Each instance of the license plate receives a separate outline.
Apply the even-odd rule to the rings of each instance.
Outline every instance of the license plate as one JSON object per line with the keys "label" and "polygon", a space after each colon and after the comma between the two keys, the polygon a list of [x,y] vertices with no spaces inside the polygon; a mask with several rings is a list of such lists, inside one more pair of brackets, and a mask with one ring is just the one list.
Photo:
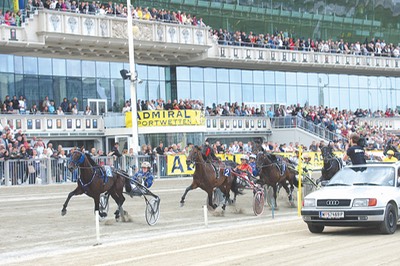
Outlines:
{"label": "license plate", "polygon": [[344,212],[336,212],[331,211],[327,212],[319,212],[319,218],[326,219],[339,219],[344,218]]}

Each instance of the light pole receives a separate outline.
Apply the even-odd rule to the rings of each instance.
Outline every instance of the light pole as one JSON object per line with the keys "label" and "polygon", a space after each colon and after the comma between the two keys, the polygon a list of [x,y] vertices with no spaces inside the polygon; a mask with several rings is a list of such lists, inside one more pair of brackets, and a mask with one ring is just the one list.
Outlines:
{"label": "light pole", "polygon": [[136,83],[137,77],[135,69],[134,46],[132,19],[131,0],[127,0],[127,19],[128,27],[127,25],[128,37],[129,53],[130,77],[130,86],[132,117],[132,135],[131,146],[133,149],[136,155],[138,150],[139,145],[138,136],[137,113],[137,104],[136,87]]}

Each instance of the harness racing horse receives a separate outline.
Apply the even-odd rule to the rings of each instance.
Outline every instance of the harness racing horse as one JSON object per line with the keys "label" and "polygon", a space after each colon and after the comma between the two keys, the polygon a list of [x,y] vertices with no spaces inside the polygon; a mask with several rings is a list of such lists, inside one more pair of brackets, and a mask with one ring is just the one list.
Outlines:
{"label": "harness racing horse", "polygon": [[208,205],[214,209],[216,209],[217,205],[213,203],[213,199],[212,198],[214,189],[218,187],[221,190],[225,197],[225,201],[222,207],[225,210],[226,204],[229,200],[229,194],[230,188],[229,182],[232,178],[230,170],[222,169],[219,170],[218,176],[211,162],[207,162],[203,157],[200,147],[194,146],[190,152],[187,158],[187,165],[195,164],[195,171],[193,175],[193,180],[191,185],[187,187],[182,197],[180,202],[182,207],[184,205],[186,194],[191,190],[195,189],[199,187],[203,190],[208,194]]}
{"label": "harness racing horse", "polygon": [[[68,165],[68,169],[73,173],[79,167],[80,173],[77,182],[77,187],[73,191],[69,193],[67,198],[63,206],[61,213],[64,217],[67,211],[67,205],[72,196],[79,195],[84,193],[93,199],[94,201],[95,212],[99,210],[100,195],[105,192],[109,193],[118,205],[118,209],[115,213],[115,218],[118,219],[123,212],[122,206],[125,200],[123,194],[123,190],[126,179],[115,171],[112,171],[112,176],[108,177],[105,170],[91,159],[89,155],[85,155],[83,152],[76,150],[71,155]],[[105,217],[107,213],[100,213],[100,217]]]}
{"label": "harness racing horse", "polygon": [[[203,145],[201,149],[202,154],[205,161],[211,163],[217,173],[219,173],[220,169],[235,169],[237,165],[236,162],[229,160],[221,161],[215,154],[212,148],[208,145]],[[234,194],[233,200],[224,198],[229,203],[235,203],[237,195],[243,194],[239,189],[238,177],[236,176],[239,174],[232,171],[225,182],[220,186],[218,187],[223,194],[229,194],[231,190]],[[223,208],[224,210],[224,205]]]}
{"label": "harness racing horse", "polygon": [[322,176],[317,180],[317,184],[323,181],[327,181],[331,179],[343,166],[343,163],[341,159],[333,155],[333,148],[329,146],[325,146],[321,148],[321,154],[323,158],[323,167],[321,171]]}
{"label": "harness racing horse", "polygon": [[[282,169],[283,165],[281,165],[278,161],[279,158],[282,162],[284,159],[279,156],[275,155],[265,152],[258,152],[256,159],[256,165],[259,170],[260,181],[258,181],[262,186],[267,185],[273,189],[273,203],[274,208],[277,208],[277,197],[278,185],[280,185],[284,188],[288,195],[289,203],[290,201],[291,206],[294,206],[293,197],[294,184],[296,172],[287,165],[285,169]],[[283,162],[281,163],[285,164],[288,162]]]}

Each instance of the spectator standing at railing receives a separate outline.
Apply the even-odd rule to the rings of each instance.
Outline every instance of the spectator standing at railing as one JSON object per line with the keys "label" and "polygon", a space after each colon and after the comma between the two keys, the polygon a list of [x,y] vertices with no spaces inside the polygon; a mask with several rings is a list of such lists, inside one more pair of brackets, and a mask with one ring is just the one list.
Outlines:
{"label": "spectator standing at railing", "polygon": [[12,101],[13,110],[17,111],[19,114],[19,100],[18,100],[16,95],[14,95]]}
{"label": "spectator standing at railing", "polygon": [[79,109],[79,105],[78,98],[76,97],[74,97],[72,101],[72,106],[75,106],[78,111]]}
{"label": "spectator standing at railing", "polygon": [[41,108],[42,107],[41,111],[45,111],[44,110],[46,106],[48,111],[48,107],[50,106],[50,101],[48,96],[45,96],[44,100],[43,100],[42,104]]}
{"label": "spectator standing at railing", "polygon": [[31,107],[30,112],[30,114],[36,114],[40,113],[38,109],[37,110],[37,105],[35,104]]}
{"label": "spectator standing at railing", "polygon": [[64,113],[61,106],[59,106],[56,112],[57,115],[64,115]]}
{"label": "spectator standing at railing", "polygon": [[77,115],[78,114],[78,110],[76,105],[73,105],[71,112],[72,115]]}
{"label": "spectator standing at railing", "polygon": [[19,101],[19,108],[20,114],[25,114],[26,112],[26,103],[25,98],[21,95],[19,98],[18,103]]}
{"label": "spectator standing at railing", "polygon": [[11,18],[11,14],[10,10],[8,10],[5,12],[4,19],[4,23],[9,26],[12,24],[10,24]]}
{"label": "spectator standing at railing", "polygon": [[86,108],[84,112],[84,115],[92,115],[92,111],[89,105],[87,106],[86,107]]}
{"label": "spectator standing at railing", "polygon": [[48,110],[50,114],[54,114],[56,110],[55,109],[55,105],[54,107],[55,104],[53,100],[51,101],[50,102],[50,106],[49,104]]}
{"label": "spectator standing at railing", "polygon": [[60,103],[60,107],[61,107],[63,112],[66,113],[67,113],[68,107],[69,102],[68,102],[67,98],[64,98],[61,104]]}
{"label": "spectator standing at railing", "polygon": [[[45,6],[41,0],[37,0],[33,1],[33,6],[36,8],[43,8],[43,7],[49,8],[49,4],[48,3],[47,7]],[[50,1],[45,1],[48,2]]]}

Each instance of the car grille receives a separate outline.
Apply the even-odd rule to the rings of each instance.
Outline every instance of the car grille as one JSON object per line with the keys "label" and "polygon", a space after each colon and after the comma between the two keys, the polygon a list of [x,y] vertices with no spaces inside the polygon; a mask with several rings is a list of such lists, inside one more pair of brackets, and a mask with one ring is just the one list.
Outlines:
{"label": "car grille", "polygon": [[319,199],[321,200],[317,200],[317,206],[332,207],[341,207],[350,206],[351,200],[347,199]]}

